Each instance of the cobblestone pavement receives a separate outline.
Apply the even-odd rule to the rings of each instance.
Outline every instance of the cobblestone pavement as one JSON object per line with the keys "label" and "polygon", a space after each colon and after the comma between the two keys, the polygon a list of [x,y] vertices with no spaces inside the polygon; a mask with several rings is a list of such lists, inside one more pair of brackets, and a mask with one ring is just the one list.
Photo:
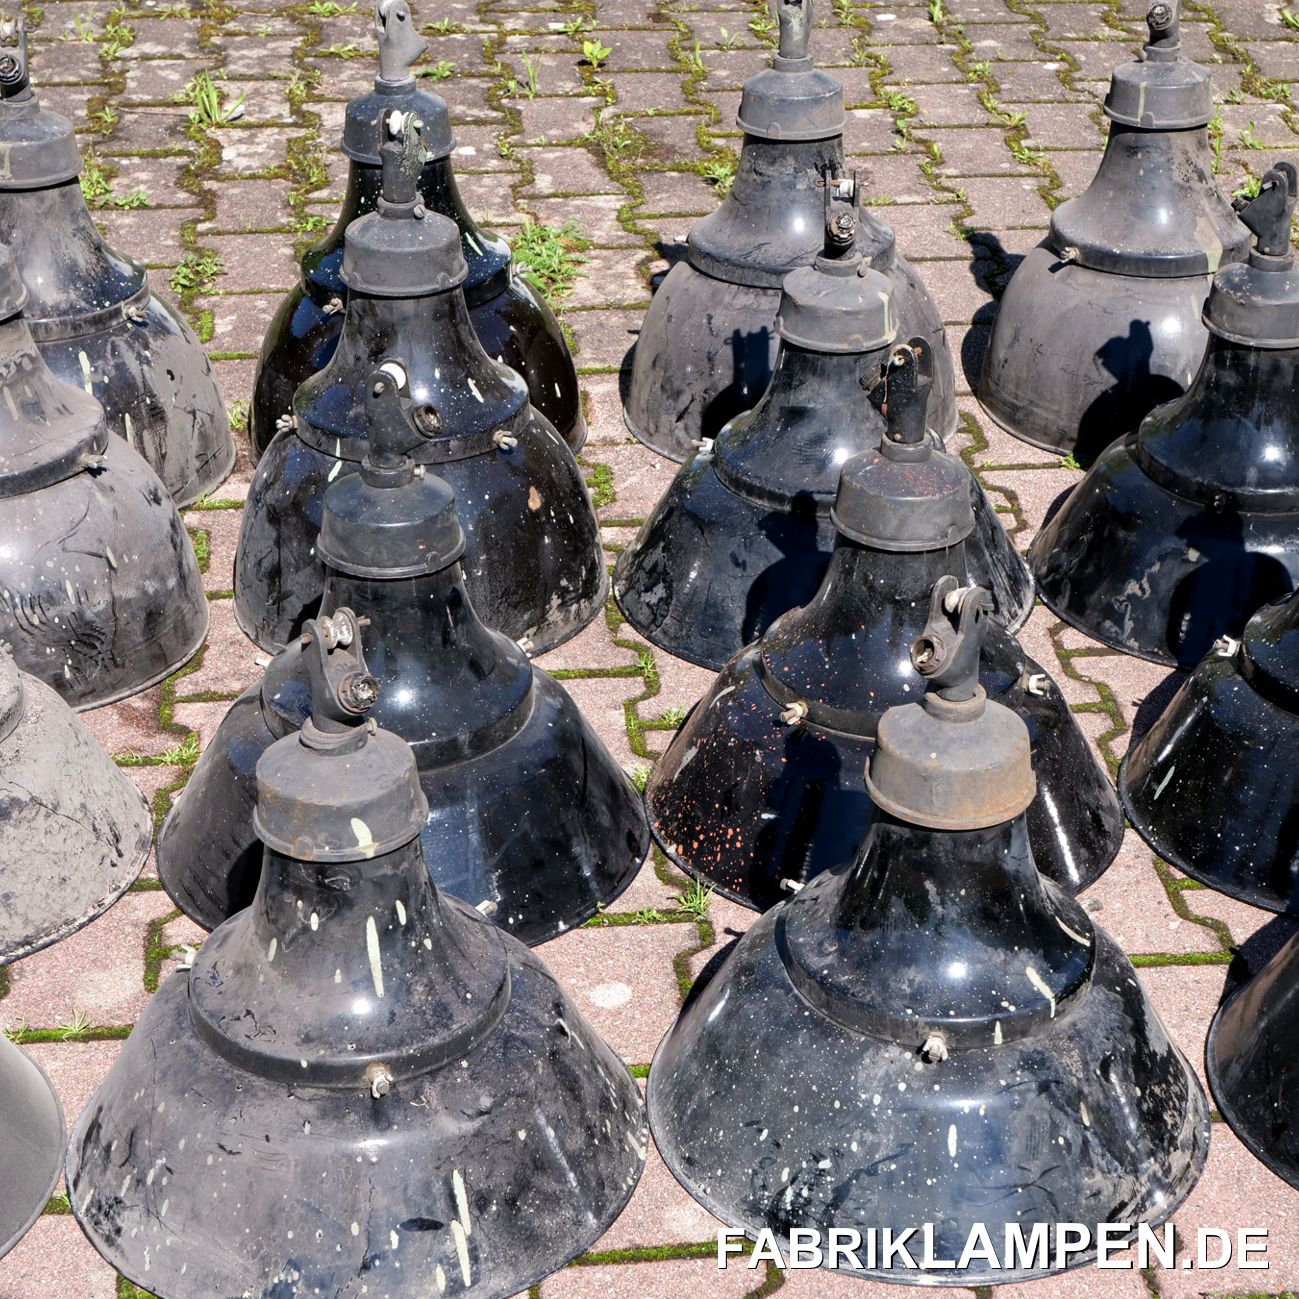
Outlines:
{"label": "cobblestone pavement", "polygon": [[[764,64],[773,32],[761,0],[470,0],[432,5],[418,12],[431,47],[424,64],[451,105],[458,138],[455,160],[471,211],[507,233],[526,221],[575,224],[588,245],[580,274],[557,301],[574,336],[593,435],[584,454],[611,555],[624,545],[670,479],[673,467],[631,441],[620,419],[619,381],[666,244],[715,206],[739,145],[733,124],[743,78]],[[76,118],[106,234],[152,268],[155,288],[178,297],[205,338],[241,434],[256,350],[278,296],[295,281],[294,247],[331,222],[346,168],[336,146],[345,102],[374,76],[369,17],[351,4],[232,0],[117,7],[112,0],[57,0],[29,11],[35,80],[47,103]],[[1146,0],[825,0],[815,52],[846,83],[849,152],[941,306],[960,364],[964,426],[957,445],[988,486],[1021,546],[1078,473],[994,430],[968,395],[997,295],[1020,256],[1039,239],[1052,205],[1086,185],[1104,137],[1099,105],[1111,67],[1136,50]],[[201,938],[161,892],[150,870],[130,894],[82,933],[12,968],[0,993],[0,1021],[53,1075],[70,1117],[84,1104],[181,944]],[[1120,859],[1084,898],[1097,920],[1131,953],[1174,1038],[1199,1067],[1205,1028],[1227,982],[1258,967],[1288,934],[1284,923],[1196,886],[1158,862],[1131,831]],[[642,1074],[691,977],[752,920],[746,911],[714,899],[704,921],[677,909],[680,880],[658,859],[603,921],[546,946],[542,954],[605,1036]],[[258,654],[236,629],[231,610],[232,559],[249,467],[243,456],[230,482],[187,518],[205,565],[213,624],[207,651],[164,685],[86,719],[162,813],[233,696],[260,675]],[[542,1297],[786,1294],[866,1299],[884,1288],[819,1274],[714,1269],[713,1227],[652,1153],[640,1190],[597,1249],[538,1288]],[[1283,154],[1299,162],[1299,120],[1289,82],[1299,79],[1299,22],[1274,0],[1185,0],[1184,44],[1214,72],[1222,112],[1214,127],[1223,185],[1232,190]],[[1252,1295],[1299,1289],[1299,1195],[1267,1173],[1218,1121],[1206,1174],[1175,1220],[1184,1235],[1203,1223],[1271,1228],[1269,1272],[1087,1271],[1011,1290],[1055,1296]],[[711,677],[642,643],[610,606],[606,617],[542,663],[559,674],[628,769],[646,769]],[[1111,770],[1177,683],[1165,670],[1099,648],[1037,608],[1024,640],[1051,667]],[[0,1264],[0,1299],[107,1299],[136,1293],[102,1264],[57,1197],[25,1241]],[[207,130],[176,99],[204,69],[241,116]],[[601,67],[582,60],[584,39],[608,48]]]}

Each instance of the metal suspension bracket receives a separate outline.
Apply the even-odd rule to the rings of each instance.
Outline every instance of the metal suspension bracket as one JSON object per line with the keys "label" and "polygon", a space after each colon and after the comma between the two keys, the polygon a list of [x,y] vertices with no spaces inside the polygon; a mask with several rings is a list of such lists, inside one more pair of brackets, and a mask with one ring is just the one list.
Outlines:
{"label": "metal suspension bracket", "polygon": [[28,59],[24,17],[20,13],[17,17],[0,19],[0,97],[10,99],[31,97]]}
{"label": "metal suspension bracket", "polygon": [[864,190],[859,169],[854,169],[849,176],[838,176],[828,167],[823,175],[825,240],[824,257],[842,261],[854,254],[861,222],[861,212]]}
{"label": "metal suspension bracket", "polygon": [[913,665],[945,701],[966,702],[974,699],[979,692],[978,677],[984,634],[985,619],[992,613],[991,599],[986,591],[976,586],[961,587],[953,576],[945,575],[936,583],[932,595],[929,619],[922,634],[912,645],[910,654]]}
{"label": "metal suspension bracket", "polygon": [[1148,11],[1146,19],[1149,32],[1149,37],[1145,47],[1146,58],[1153,56],[1156,61],[1177,59],[1180,52],[1180,20],[1178,0],[1157,0]]}
{"label": "metal suspension bracket", "polygon": [[1233,204],[1242,222],[1256,237],[1255,249],[1262,257],[1294,260],[1291,240],[1292,224],[1299,186],[1299,172],[1290,161],[1278,161],[1266,172],[1257,195],[1248,199],[1238,199]]}
{"label": "metal suspension bracket", "polygon": [[379,682],[369,672],[361,649],[360,629],[364,624],[351,609],[342,608],[330,616],[309,620],[301,638],[311,687],[311,716],[302,729],[302,742],[312,749],[336,751],[360,748],[375,724],[361,725],[379,697]]}
{"label": "metal suspension bracket", "polygon": [[813,21],[812,0],[775,0],[774,8],[779,27],[778,59],[782,60],[803,62],[808,60]]}
{"label": "metal suspension bracket", "polygon": [[374,8],[374,29],[380,57],[380,80],[391,85],[414,81],[411,68],[427,49],[427,45],[418,35],[408,0],[378,0]]}

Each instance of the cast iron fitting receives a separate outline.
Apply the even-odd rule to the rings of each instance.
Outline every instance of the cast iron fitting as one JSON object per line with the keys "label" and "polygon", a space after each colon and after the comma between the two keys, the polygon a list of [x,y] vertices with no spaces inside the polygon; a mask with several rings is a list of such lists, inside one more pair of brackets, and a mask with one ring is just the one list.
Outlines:
{"label": "cast iron fitting", "polygon": [[1191,129],[1206,126],[1215,113],[1210,72],[1182,56],[1177,3],[1161,0],[1148,11],[1149,38],[1136,62],[1115,69],[1103,110],[1110,119],[1127,126],[1163,131]]}
{"label": "cast iron fitting", "polygon": [[745,83],[736,125],[747,135],[763,139],[797,142],[824,139],[842,134],[845,120],[842,85],[834,76],[815,68],[809,49],[813,23],[812,0],[776,0],[775,8],[780,30],[779,51],[772,58],[772,67],[754,75]]}
{"label": "cast iron fitting", "polygon": [[886,430],[879,446],[851,458],[844,464],[830,518],[838,534],[871,549],[892,553],[915,553],[948,549],[965,540],[974,530],[975,520],[970,473],[958,460],[935,447],[925,425],[932,380],[932,351],[922,339],[915,339],[893,351],[870,395],[886,416]]}
{"label": "cast iron fitting", "polygon": [[976,830],[1006,823],[1028,810],[1036,792],[1027,726],[1013,711],[987,697],[977,678],[986,618],[992,609],[989,595],[979,587],[960,588],[955,578],[947,575],[934,586],[929,622],[911,650],[912,663],[930,684],[922,703],[890,708],[879,721],[876,747],[866,775],[866,786],[878,807],[905,822],[934,830]]}
{"label": "cast iron fitting", "polygon": [[82,168],[82,159],[76,145],[73,125],[67,118],[42,108],[31,88],[24,16],[0,21],[0,151],[4,154],[5,166],[0,181],[0,190],[25,190],[51,187],[78,178]]}
{"label": "cast iron fitting", "polygon": [[451,154],[454,142],[448,107],[442,98],[418,87],[410,68],[427,49],[418,34],[408,0],[378,0],[374,7],[374,29],[379,49],[380,70],[372,91],[353,99],[347,106],[342,139],[342,150],[350,160],[378,167],[385,138],[384,122],[393,111],[415,114],[423,124],[423,139],[426,160],[439,160]]}
{"label": "cast iron fitting", "polygon": [[854,169],[850,177],[836,177],[832,169],[827,168],[823,175],[823,183],[825,202],[825,234],[824,257],[836,259],[853,257],[862,258],[857,243],[862,220],[862,207],[864,188],[860,169]]}
{"label": "cast iron fitting", "polygon": [[893,343],[898,333],[891,284],[857,255],[838,259],[822,255],[811,265],[792,270],[784,279],[775,330],[785,342],[813,351],[830,354],[856,354],[882,349]]}
{"label": "cast iron fitting", "polygon": [[259,839],[274,851],[303,862],[364,862],[402,847],[418,837],[428,816],[428,805],[419,783],[414,756],[406,742],[378,728],[365,716],[378,698],[378,682],[369,674],[361,649],[358,618],[345,608],[328,620],[308,620],[302,639],[311,686],[312,713],[301,732],[274,742],[256,765],[257,801],[252,820]]}
{"label": "cast iron fitting", "polygon": [[1266,349],[1299,348],[1299,283],[1291,237],[1293,219],[1299,185],[1299,173],[1293,163],[1281,160],[1265,173],[1258,196],[1235,204],[1241,221],[1256,237],[1247,262],[1229,265],[1216,276],[1202,316],[1207,327],[1219,337],[1251,347]]}
{"label": "cast iron fitting", "polygon": [[346,229],[342,273],[348,289],[381,297],[406,298],[449,292],[464,282],[468,274],[459,231],[450,218],[426,211],[419,196],[418,179],[425,160],[420,119],[413,114],[394,111],[385,118],[384,126],[390,137],[382,146],[383,189],[378,211],[358,218]]}
{"label": "cast iron fitting", "polygon": [[28,90],[30,83],[26,55],[24,23],[23,16],[0,19],[0,98],[9,99],[20,97]]}
{"label": "cast iron fitting", "polygon": [[444,570],[461,559],[467,542],[457,514],[454,490],[408,454],[439,432],[442,424],[431,407],[415,407],[401,389],[407,369],[403,361],[389,360],[371,373],[366,394],[367,451],[358,474],[350,474],[332,484],[326,492],[316,550],[321,561],[330,569],[353,576],[389,580],[416,577]]}

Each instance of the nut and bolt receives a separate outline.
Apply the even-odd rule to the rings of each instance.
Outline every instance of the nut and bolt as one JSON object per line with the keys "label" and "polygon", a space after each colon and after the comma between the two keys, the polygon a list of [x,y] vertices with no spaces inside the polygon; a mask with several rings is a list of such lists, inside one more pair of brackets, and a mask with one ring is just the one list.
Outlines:
{"label": "nut and bolt", "polygon": [[925,1040],[920,1049],[921,1058],[930,1063],[939,1063],[948,1059],[949,1051],[946,1041],[941,1034],[932,1034]]}
{"label": "nut and bolt", "polygon": [[373,1063],[366,1068],[365,1078],[369,1086],[371,1095],[375,1099],[381,1099],[390,1093],[394,1080],[393,1076],[386,1066],[378,1063]]}

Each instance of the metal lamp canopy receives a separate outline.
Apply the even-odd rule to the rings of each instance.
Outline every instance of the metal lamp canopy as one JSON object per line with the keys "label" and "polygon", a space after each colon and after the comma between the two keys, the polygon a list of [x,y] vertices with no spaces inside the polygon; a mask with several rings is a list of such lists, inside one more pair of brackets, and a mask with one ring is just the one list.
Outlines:
{"label": "metal lamp canopy", "polygon": [[432,885],[419,842],[428,811],[411,748],[366,717],[380,688],[351,639],[331,620],[308,624],[311,715],[299,733],[276,741],[258,761],[255,825],[266,854],[255,903],[209,936],[192,965],[163,983],[75,1127],[66,1167],[71,1207],[93,1244],[116,1269],[163,1299],[208,1299],[213,1294],[292,1299],[366,1291],[377,1299],[456,1294],[492,1299],[518,1294],[576,1256],[606,1230],[634,1190],[646,1152],[643,1102],[625,1066],[587,1025],[545,968],[526,948]]}
{"label": "metal lamp canopy", "polygon": [[[901,324],[894,285],[853,251],[860,211],[826,197],[824,219],[826,250],[814,263],[786,276],[775,325],[782,342],[770,384],[753,411],[736,417],[687,461],[614,569],[614,594],[625,617],[648,639],[677,656],[717,670],[782,614],[813,599],[826,571],[837,535],[830,515],[842,466],[851,456],[881,444],[891,351]],[[1032,580],[980,485],[961,467],[973,488],[977,525],[967,547],[971,575],[992,590],[999,620],[1014,628],[1026,621],[1034,602]],[[943,362],[919,336],[910,344],[923,358],[932,405],[933,375]]]}
{"label": "metal lamp canopy", "polygon": [[16,668],[11,657],[0,653],[0,966],[22,958],[78,930],[108,908],[137,879],[152,842],[152,820],[146,801],[52,689]]}
{"label": "metal lamp canopy", "polygon": [[64,1118],[56,1092],[43,1070],[0,1032],[0,1187],[4,1188],[0,1201],[0,1258],[10,1251],[35,1223],[58,1184],[66,1137]]}
{"label": "metal lamp canopy", "polygon": [[1236,990],[1219,1009],[1210,1027],[1206,1045],[1206,1072],[1215,1101],[1231,1129],[1262,1163],[1292,1186],[1299,1188],[1299,1110],[1294,1045],[1299,1029],[1299,937],[1292,937],[1255,977]]}
{"label": "metal lamp canopy", "polygon": [[1002,296],[985,358],[977,395],[990,418],[1020,440],[1090,463],[1108,444],[1135,429],[1152,409],[1181,395],[1192,384],[1209,339],[1200,314],[1215,271],[1247,255],[1248,231],[1233,217],[1230,204],[1217,185],[1207,127],[1215,112],[1210,73],[1182,56],[1177,2],[1158,1],[1148,12],[1149,38],[1138,61],[1117,68],[1103,110],[1110,120],[1108,147],[1088,190],[1054,210],[1048,237],[1023,260]]}
{"label": "metal lamp canopy", "polygon": [[[695,223],[688,237],[685,260],[676,262],[654,295],[636,341],[624,417],[632,434],[656,451],[679,462],[692,455],[701,439],[713,439],[727,422],[756,405],[772,378],[779,342],[776,323],[784,277],[797,268],[811,265],[822,251],[822,210],[832,193],[860,206],[865,193],[859,176],[844,174],[843,93],[839,80],[815,67],[810,51],[813,22],[813,0],[775,0],[781,42],[770,66],[745,83],[737,124],[745,136],[732,188],[718,211]],[[937,433],[946,436],[956,428],[955,375],[940,312],[910,264],[896,252],[894,232],[874,214],[862,209],[843,247],[891,281],[900,336],[923,336],[935,355],[933,417]]]}
{"label": "metal lamp canopy", "polygon": [[[975,527],[970,474],[958,460],[934,448],[923,429],[924,379],[914,353],[904,352],[889,373],[888,429],[878,450],[863,452],[845,463],[832,516],[839,538],[820,588],[803,607],[789,611],[727,665],[678,731],[650,778],[645,796],[655,837],[674,863],[729,898],[763,910],[789,897],[792,891],[852,858],[877,811],[862,778],[884,710],[919,696],[925,680],[910,662],[908,648],[923,631],[935,582],[953,590],[967,581],[966,547]],[[980,684],[988,696],[1013,710],[1029,729],[1040,791],[1027,811],[1028,832],[1038,866],[1046,877],[1073,893],[1095,881],[1122,846],[1123,819],[1116,795],[1053,680],[1005,631],[994,623],[985,628]]]}
{"label": "metal lamp canopy", "polygon": [[6,161],[0,184],[0,241],[9,246],[30,295],[27,322],[47,364],[60,380],[87,390],[102,404],[109,429],[140,453],[178,505],[188,505],[216,488],[230,472],[236,454],[229,419],[207,355],[188,326],[174,310],[153,296],[144,267],[106,245],[88,211],[78,179],[83,165],[70,120],[41,106],[30,87],[24,19],[0,19],[0,146]]}
{"label": "metal lamp canopy", "polygon": [[1129,750],[1120,769],[1119,788],[1133,827],[1162,858],[1211,888],[1270,911],[1299,915],[1299,594],[1264,607],[1249,621],[1240,639],[1222,638],[1178,691],[1154,725]]}
{"label": "metal lamp canopy", "polygon": [[[583,922],[627,888],[645,856],[649,837],[641,797],[561,686],[531,664],[517,644],[482,624],[467,593],[461,563],[465,540],[450,486],[412,458],[426,439],[394,377],[408,369],[399,359],[372,373],[368,396],[368,453],[359,473],[336,479],[325,496],[318,550],[325,565],[324,608],[369,610],[355,634],[381,685],[374,720],[412,744],[430,811],[422,832],[424,854],[438,886],[477,907],[520,940],[535,945]],[[261,850],[251,826],[257,762],[272,742],[301,728],[310,708],[307,643],[287,648],[229,710],[160,831],[158,873],[172,896],[189,916],[210,929],[252,902],[261,870]]]}
{"label": "metal lamp canopy", "polygon": [[1034,541],[1028,556],[1044,602],[1064,620],[1123,652],[1190,670],[1221,635],[1239,636],[1247,620],[1261,605],[1293,590],[1299,573],[1299,370],[1299,274],[1290,240],[1299,172],[1283,161],[1265,173],[1258,196],[1240,204],[1241,221],[1256,237],[1248,260],[1219,270],[1202,314],[1212,340],[1193,383],[1184,396],[1148,414],[1139,429],[1106,450]]}
{"label": "metal lamp canopy", "polygon": [[[657,1052],[650,1074],[649,1109],[656,1145],[679,1180],[712,1213],[751,1236],[769,1229],[784,1250],[793,1228],[905,1229],[932,1223],[935,1259],[958,1258],[976,1223],[998,1242],[1009,1225],[1165,1220],[1192,1188],[1207,1155],[1210,1125],[1207,1100],[1189,1065],[1168,1038],[1124,954],[1075,901],[1041,878],[1035,867],[1024,816],[1035,791],[1027,728],[978,685],[981,628],[988,626],[986,593],[967,589],[935,602],[935,616],[911,651],[914,665],[930,682],[923,699],[884,712],[866,782],[881,814],[847,870],[824,875],[757,921],[686,1009]],[[999,1284],[1042,1274],[1031,1262],[999,1270],[980,1257],[961,1273],[962,1285]],[[923,1285],[950,1282],[952,1271],[886,1270],[867,1261],[852,1274]]]}
{"label": "metal lamp canopy", "polygon": [[475,223],[460,195],[451,159],[454,141],[447,104],[440,96],[418,86],[411,68],[425,51],[408,0],[376,0],[374,22],[381,66],[372,90],[348,103],[341,146],[349,161],[347,188],[338,220],[328,235],[303,256],[301,283],[285,297],[268,328],[257,367],[250,416],[250,439],[254,462],[265,452],[280,425],[292,423],[294,393],[300,384],[326,366],[338,346],[349,289],[342,274],[345,233],[354,220],[378,209],[382,191],[381,149],[387,120],[393,111],[410,114],[423,124],[425,153],[417,182],[423,207],[456,223],[468,272],[463,290],[474,330],[487,353],[525,378],[531,403],[556,428],[575,452],[585,443],[586,431],[574,365],[560,326],[538,290],[516,270],[508,243]]}
{"label": "metal lamp canopy", "polygon": [[419,123],[398,113],[385,118],[390,138],[383,146],[383,194],[378,210],[352,221],[345,240],[342,273],[350,289],[338,347],[326,368],[304,383],[295,396],[294,426],[276,439],[258,464],[245,508],[235,571],[235,613],[240,626],[261,648],[274,651],[291,642],[319,607],[325,572],[316,548],[325,493],[331,481],[361,466],[367,447],[366,393],[374,367],[394,356],[404,357],[403,392],[410,397],[424,439],[415,457],[447,480],[457,495],[466,541],[464,567],[469,589],[484,621],[540,654],[574,635],[603,608],[608,585],[598,528],[586,483],[570,449],[529,402],[526,385],[513,371],[489,359],[472,327],[463,289],[468,274],[461,233],[450,220],[426,208],[418,189],[423,153]]}
{"label": "metal lamp canopy", "polygon": [[168,676],[192,657],[207,634],[208,606],[192,544],[162,483],[140,456],[106,428],[103,409],[94,398],[50,373],[23,314],[28,297],[9,251],[0,244],[0,423],[0,638],[20,668],[58,692],[75,709],[95,707],[143,690]]}

